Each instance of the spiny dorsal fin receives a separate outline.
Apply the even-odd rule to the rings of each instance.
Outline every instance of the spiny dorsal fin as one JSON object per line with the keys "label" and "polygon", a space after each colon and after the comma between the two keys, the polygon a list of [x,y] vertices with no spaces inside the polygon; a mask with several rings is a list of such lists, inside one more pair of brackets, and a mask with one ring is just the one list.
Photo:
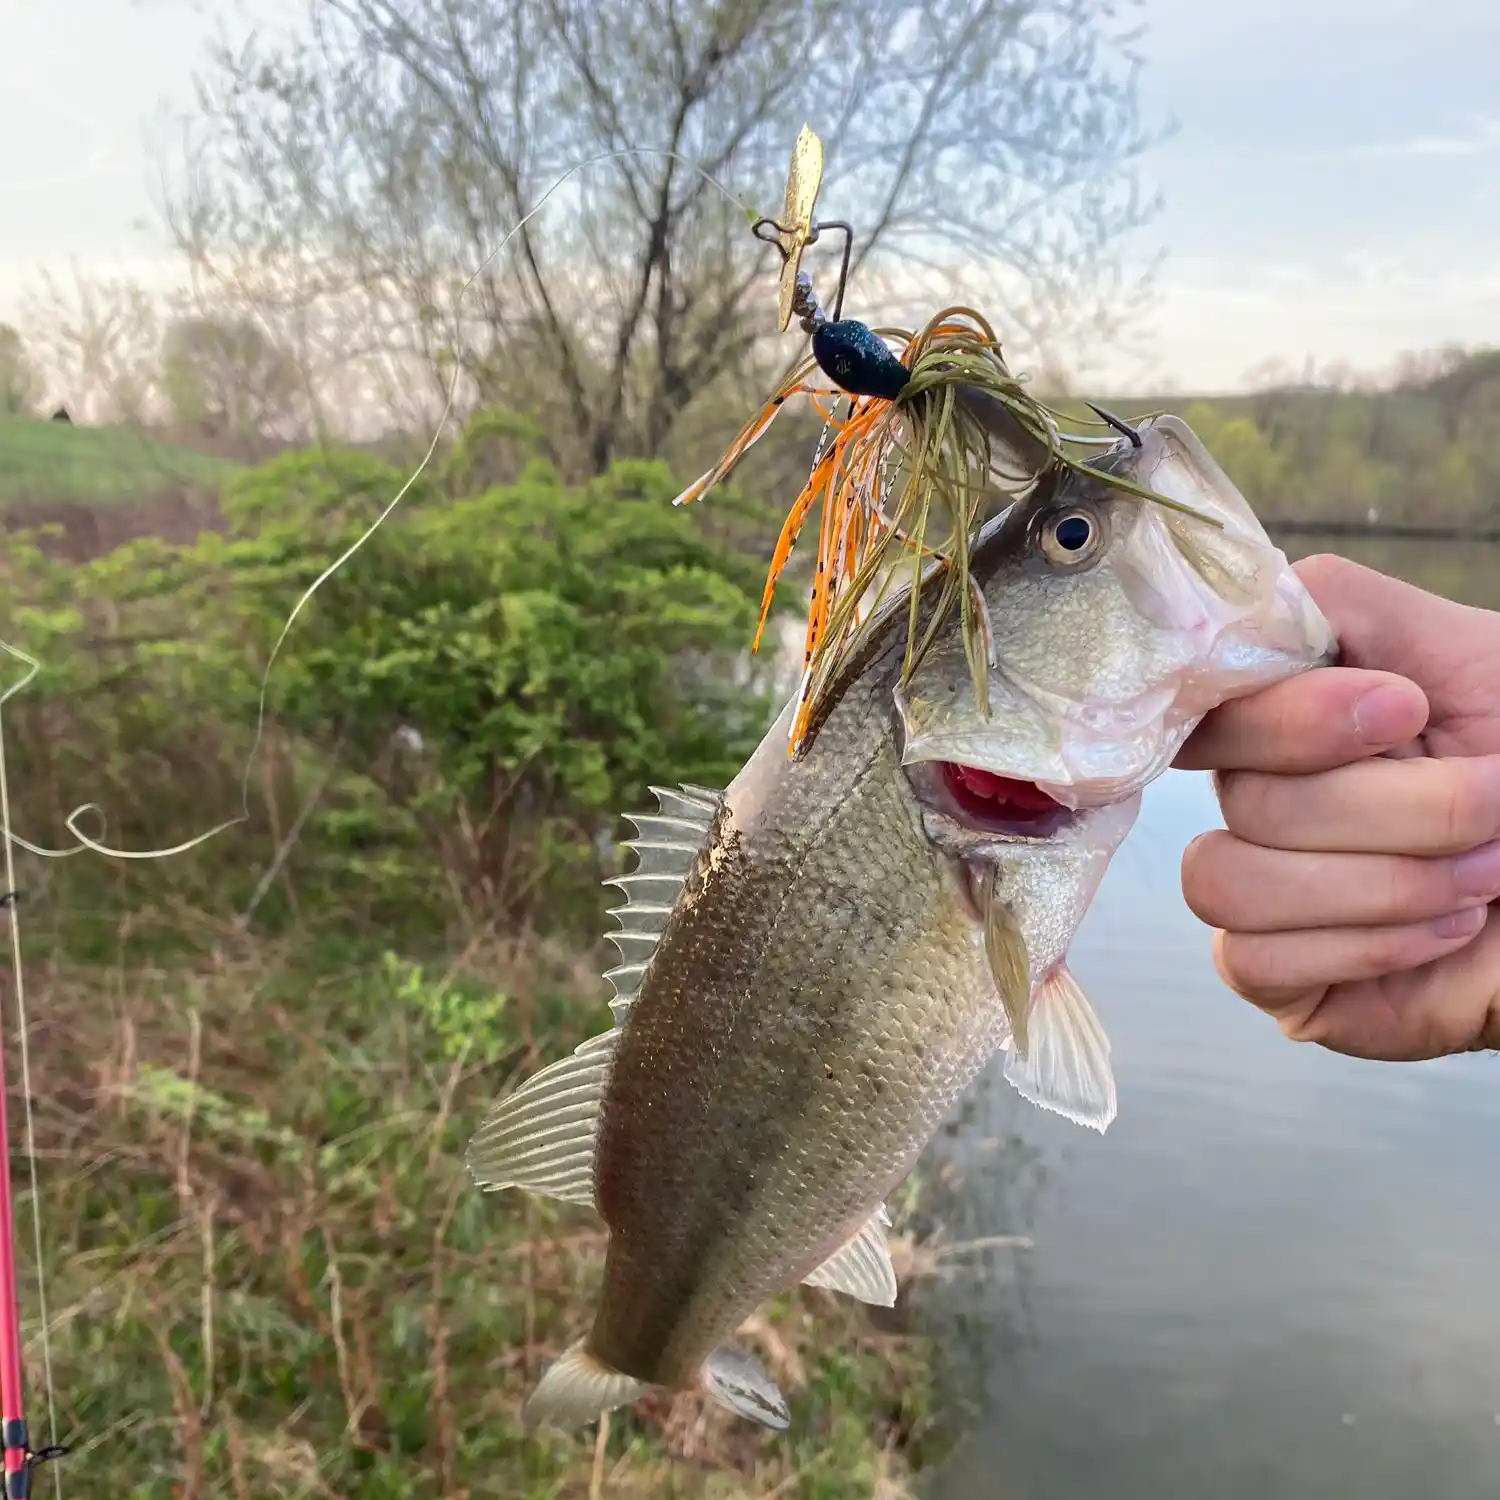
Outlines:
{"label": "spiny dorsal fin", "polygon": [[470,1142],[465,1159],[475,1182],[487,1192],[512,1187],[570,1202],[594,1206],[594,1159],[600,1103],[619,1032],[613,1029],[582,1042],[573,1054],[543,1069],[497,1105]]}
{"label": "spiny dorsal fin", "polygon": [[886,1230],[891,1222],[883,1204],[857,1233],[804,1280],[805,1284],[842,1292],[868,1304],[886,1307],[894,1306],[899,1289],[886,1242]]}
{"label": "spiny dorsal fin", "polygon": [[619,922],[620,931],[605,935],[618,948],[622,963],[604,973],[616,991],[610,1005],[619,1025],[634,1001],[664,925],[705,842],[722,802],[723,793],[685,784],[679,790],[651,787],[659,806],[654,814],[625,815],[636,828],[637,837],[624,843],[637,854],[634,869],[603,883],[622,890],[626,903],[610,912]]}
{"label": "spiny dorsal fin", "polygon": [[511,1186],[570,1202],[594,1205],[594,1162],[600,1105],[619,1034],[618,1027],[633,1000],[665,922],[704,843],[723,799],[721,793],[686,785],[678,791],[652,787],[659,804],[658,814],[631,816],[640,836],[625,845],[637,851],[636,869],[607,883],[625,891],[626,903],[613,911],[622,930],[607,935],[616,945],[624,962],[606,973],[617,991],[611,1003],[617,1027],[583,1043],[572,1055],[542,1070],[496,1106],[469,1144],[466,1161],[477,1184],[488,1192]]}

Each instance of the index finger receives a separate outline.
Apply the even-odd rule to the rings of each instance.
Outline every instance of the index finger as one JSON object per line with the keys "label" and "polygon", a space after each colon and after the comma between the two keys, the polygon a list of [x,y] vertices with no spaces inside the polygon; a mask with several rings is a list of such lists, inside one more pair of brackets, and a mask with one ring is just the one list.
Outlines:
{"label": "index finger", "polygon": [[1416,738],[1426,725],[1429,710],[1426,696],[1416,684],[1393,673],[1351,668],[1317,668],[1240,699],[1230,701],[1208,714],[1179,752],[1174,764],[1184,770],[1249,770],[1293,774],[1328,770],[1389,751]]}

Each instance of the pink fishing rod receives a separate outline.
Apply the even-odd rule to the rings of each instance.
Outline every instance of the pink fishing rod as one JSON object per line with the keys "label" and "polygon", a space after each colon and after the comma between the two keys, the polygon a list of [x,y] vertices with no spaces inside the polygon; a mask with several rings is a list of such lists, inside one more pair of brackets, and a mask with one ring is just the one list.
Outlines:
{"label": "pink fishing rod", "polygon": [[[29,1495],[30,1447],[23,1405],[22,1362],[14,1247],[8,1110],[0,1099],[0,1421],[3,1425],[5,1496],[22,1497]],[[0,1079],[5,1075],[4,1040],[0,1033]]]}
{"label": "pink fishing rod", "polygon": [[[0,1422],[3,1426],[5,1494],[8,1498],[29,1496],[30,1448],[23,1406],[22,1361],[14,1246],[8,1105],[3,1092],[3,1081],[7,1074],[3,1030],[0,1026]],[[16,893],[8,893],[0,903],[10,909],[16,900]]]}
{"label": "pink fishing rod", "polygon": [[[57,1446],[33,1450],[24,1413],[21,1334],[16,1270],[8,1108],[2,1083],[7,1073],[3,1029],[0,1025],[0,1433],[3,1437],[3,1466],[6,1500],[24,1500],[31,1495],[31,1475],[36,1463],[61,1456],[67,1449]],[[0,896],[0,908],[6,908],[12,923],[19,892],[12,891]]]}

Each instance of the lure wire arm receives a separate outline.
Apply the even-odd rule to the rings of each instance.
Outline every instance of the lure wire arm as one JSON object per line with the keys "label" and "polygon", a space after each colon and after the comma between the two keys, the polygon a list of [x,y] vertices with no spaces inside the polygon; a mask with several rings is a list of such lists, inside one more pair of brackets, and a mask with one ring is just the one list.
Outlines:
{"label": "lure wire arm", "polygon": [[847,221],[831,220],[814,221],[807,243],[814,244],[822,230],[837,230],[844,234],[844,244],[837,290],[832,315],[832,322],[841,321],[843,302],[850,266],[854,233],[853,227]]}
{"label": "lure wire arm", "polygon": [[[839,220],[813,220],[804,242],[805,247],[817,243],[823,230],[839,231],[844,235],[844,246],[841,261],[837,291],[830,321],[840,321],[852,254],[854,231],[850,223]],[[776,248],[784,265],[789,256],[779,236],[788,236],[793,232],[774,218],[762,217],[754,222],[750,230],[756,238]]]}

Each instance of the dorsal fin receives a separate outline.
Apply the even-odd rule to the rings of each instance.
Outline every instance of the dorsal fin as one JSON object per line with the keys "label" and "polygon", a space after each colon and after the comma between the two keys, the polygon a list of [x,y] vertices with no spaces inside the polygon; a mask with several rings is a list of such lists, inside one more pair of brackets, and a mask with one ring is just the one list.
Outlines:
{"label": "dorsal fin", "polygon": [[543,1069],[497,1105],[470,1142],[465,1158],[476,1183],[487,1191],[513,1187],[571,1202],[594,1205],[594,1160],[600,1107],[619,1033],[618,1028],[634,999],[663,926],[702,847],[722,803],[722,793],[685,785],[678,791],[653,787],[659,812],[629,816],[640,836],[625,845],[636,851],[637,863],[633,871],[606,882],[625,891],[625,904],[613,910],[622,930],[606,935],[617,946],[624,962],[606,973],[617,993],[611,1003],[616,1027],[586,1041],[570,1056]]}
{"label": "dorsal fin", "polygon": [[623,891],[626,902],[609,913],[618,920],[620,930],[605,935],[618,948],[622,962],[604,973],[616,992],[610,1006],[619,1025],[634,1000],[666,921],[704,844],[722,803],[723,793],[685,784],[679,790],[651,787],[659,806],[654,814],[625,815],[638,834],[624,845],[637,855],[633,870],[604,882]]}

